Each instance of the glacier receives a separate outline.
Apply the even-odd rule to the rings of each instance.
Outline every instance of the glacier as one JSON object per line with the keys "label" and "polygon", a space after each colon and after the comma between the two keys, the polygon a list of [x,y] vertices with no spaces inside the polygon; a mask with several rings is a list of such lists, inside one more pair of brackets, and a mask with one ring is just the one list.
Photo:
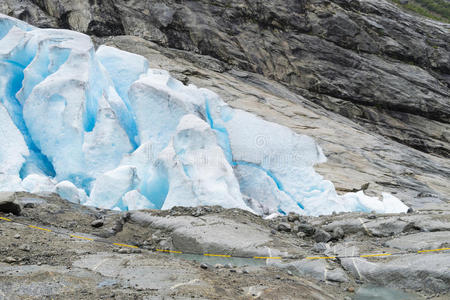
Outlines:
{"label": "glacier", "polygon": [[384,192],[381,199],[367,196],[362,191],[338,196],[332,183],[314,171],[314,165],[325,162],[326,158],[318,144],[311,137],[297,134],[288,128],[262,119],[245,111],[231,108],[212,91],[181,83],[164,70],[152,69],[144,57],[106,46],[96,49],[87,35],[67,30],[39,29],[8,16],[0,15],[0,191],[27,191],[36,193],[53,192],[70,201],[103,208],[121,210],[150,209],[168,209],[175,206],[219,205],[228,208],[242,208],[261,215],[284,214],[291,212],[309,215],[329,214],[333,212],[354,211],[390,213],[405,212],[408,208],[399,199]]}

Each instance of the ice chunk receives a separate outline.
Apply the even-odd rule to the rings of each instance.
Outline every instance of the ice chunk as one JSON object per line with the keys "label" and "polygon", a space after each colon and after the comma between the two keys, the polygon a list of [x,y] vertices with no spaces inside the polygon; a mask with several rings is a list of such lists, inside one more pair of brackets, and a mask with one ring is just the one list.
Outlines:
{"label": "ice chunk", "polygon": [[156,209],[155,205],[151,202],[145,197],[137,191],[133,190],[134,191],[127,192],[123,197],[123,202],[124,206],[126,206],[128,210],[149,209]]}
{"label": "ice chunk", "polygon": [[21,183],[22,181],[21,179],[18,175],[14,175],[0,174],[0,192],[3,191],[22,191],[26,190],[22,187]]}
{"label": "ice chunk", "polygon": [[169,189],[168,194],[162,209],[167,209],[177,205],[187,206],[210,205],[221,205],[224,207],[235,207],[250,210],[245,204],[241,196],[238,183],[229,164],[226,159],[221,148],[217,145],[215,135],[208,125],[204,121],[193,115],[186,115],[181,119],[171,143],[161,154],[156,164],[160,164],[167,170],[169,182]]}
{"label": "ice chunk", "polygon": [[234,169],[237,178],[239,182],[241,193],[250,197],[260,205],[249,206],[255,211],[257,211],[261,214],[266,214],[277,213],[281,210],[287,212],[294,211],[292,212],[304,213],[291,198],[284,192],[278,188],[274,179],[267,175],[267,173],[259,167],[255,165],[248,165],[243,164],[239,165],[236,165]]}
{"label": "ice chunk", "polygon": [[135,189],[139,181],[135,167],[129,166],[121,166],[116,169],[107,172],[98,178],[95,182],[89,200],[85,203],[87,205],[111,209],[117,206],[122,209],[124,208],[122,201],[122,197],[129,191]]}
{"label": "ice chunk", "polygon": [[[241,191],[260,203],[264,208],[270,201],[270,211],[275,210],[282,214],[292,211],[299,213],[317,214],[317,206],[337,211],[341,211],[345,209],[339,202],[333,186],[314,171],[313,165],[327,160],[322,151],[312,138],[294,133],[293,131],[283,126],[265,121],[247,112],[230,108],[212,93],[207,91],[203,91],[206,102],[206,109],[210,126],[215,129],[219,139],[219,143],[238,173],[242,171],[249,172],[253,175],[246,178],[239,176]],[[260,189],[256,188],[263,180],[266,184]],[[271,200],[267,199],[268,194],[272,195]]]}
{"label": "ice chunk", "polygon": [[72,182],[68,181],[62,181],[57,184],[55,188],[56,193],[58,193],[62,198],[74,203],[83,204],[87,201],[87,196],[84,190],[77,188]]}
{"label": "ice chunk", "polygon": [[22,181],[22,185],[25,190],[31,193],[51,193],[55,192],[55,188],[56,182],[50,178],[46,176],[37,174],[32,174],[28,176]]}
{"label": "ice chunk", "polygon": [[202,117],[203,103],[202,98],[198,93],[198,89],[192,86],[186,87],[180,82],[172,78],[167,72],[159,70],[149,70],[147,74],[132,84],[129,94],[129,98],[131,105],[136,117],[137,126],[141,143],[152,141],[155,151],[159,152],[167,146],[181,118],[187,114],[195,114]]}
{"label": "ice chunk", "polygon": [[127,105],[129,109],[128,92],[132,83],[139,79],[139,77],[147,72],[149,65],[148,61],[142,56],[120,50],[116,48],[102,45],[98,49],[96,53],[97,57],[101,63],[106,69],[112,80],[119,95]]}
{"label": "ice chunk", "polygon": [[21,133],[11,120],[10,116],[4,106],[0,103],[0,176],[5,175],[10,175],[19,176],[19,172],[25,160],[25,156],[29,155],[28,148]]}
{"label": "ice chunk", "polygon": [[398,213],[407,212],[409,208],[409,207],[404,204],[401,200],[394,196],[389,193],[382,192],[382,196],[383,196],[384,213]]}
{"label": "ice chunk", "polygon": [[128,98],[128,94],[131,84],[137,80],[138,80],[141,75],[146,73],[148,69],[148,62],[144,57],[117,49],[112,47],[104,46],[100,46],[95,54],[108,73],[119,96],[125,104],[126,109],[122,110],[119,119],[121,119],[125,129],[127,132],[134,147],[140,144],[136,126],[134,113]]}
{"label": "ice chunk", "polygon": [[92,170],[88,175],[95,177],[96,174],[110,170],[116,167],[120,162],[124,156],[132,150],[132,147],[126,134],[117,120],[116,115],[104,98],[100,97],[98,100],[99,107],[97,121],[94,129],[90,132],[86,132],[84,136],[84,142],[82,148],[82,150],[88,170]]}
{"label": "ice chunk", "polygon": [[129,140],[109,102],[114,103],[121,98],[114,100],[115,92],[108,89],[108,82],[102,68],[96,60],[93,46],[89,38],[82,34],[57,30],[35,30],[28,34],[31,43],[40,45],[35,58],[24,72],[24,85],[18,94],[19,99],[23,104],[23,116],[29,132],[35,144],[52,162],[58,179],[63,180],[72,178],[76,176],[83,179],[94,178],[98,175],[117,166],[124,154],[132,150]]}
{"label": "ice chunk", "polygon": [[13,27],[19,28],[24,31],[30,31],[36,29],[36,27],[30,25],[24,22],[14,18],[1,14],[0,15],[0,39],[1,39],[9,32],[10,32]]}
{"label": "ice chunk", "polygon": [[155,150],[151,142],[147,142],[138,147],[135,151],[130,154],[126,154],[121,160],[120,165],[130,165],[136,167],[138,177],[142,179],[146,177],[156,159],[158,154]]}
{"label": "ice chunk", "polygon": [[[149,199],[156,208],[157,209],[161,209],[166,199],[167,195],[169,191],[169,182],[168,171],[165,165],[158,161],[155,165],[151,166],[139,186],[139,191],[148,199]],[[171,147],[166,150],[170,151]]]}
{"label": "ice chunk", "polygon": [[325,157],[320,148],[311,137],[297,134],[291,130],[283,126],[263,120],[247,112],[235,109],[231,119],[227,121],[221,119],[228,133],[234,161],[245,161],[259,165],[274,172],[283,173],[287,167],[308,167],[320,162],[325,162]]}

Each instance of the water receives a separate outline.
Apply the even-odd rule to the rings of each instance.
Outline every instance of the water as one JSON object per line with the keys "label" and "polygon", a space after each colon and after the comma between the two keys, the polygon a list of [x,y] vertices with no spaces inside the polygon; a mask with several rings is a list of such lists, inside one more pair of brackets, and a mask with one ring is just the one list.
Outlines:
{"label": "water", "polygon": [[356,292],[354,300],[415,300],[424,299],[424,298],[413,294],[407,293],[399,289],[388,287],[377,286],[371,285],[363,285]]}
{"label": "water", "polygon": [[215,257],[199,255],[191,254],[183,254],[181,257],[184,259],[194,261],[201,263],[206,263],[212,265],[219,264],[223,265],[230,264],[234,266],[250,266],[248,267],[255,266],[266,266],[266,259],[254,259],[242,258],[230,257],[232,258],[224,257]]}

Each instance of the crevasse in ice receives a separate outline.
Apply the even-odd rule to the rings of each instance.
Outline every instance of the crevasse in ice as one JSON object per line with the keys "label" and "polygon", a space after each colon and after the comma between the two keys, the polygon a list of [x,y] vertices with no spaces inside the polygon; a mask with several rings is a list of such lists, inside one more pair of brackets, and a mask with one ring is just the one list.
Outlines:
{"label": "crevasse in ice", "polygon": [[265,121],[247,112],[231,108],[213,92],[191,85],[186,86],[162,70],[150,69],[147,60],[141,56],[105,46],[95,49],[88,36],[68,30],[40,29],[0,14],[0,190],[24,190],[32,192],[56,192],[69,201],[105,208],[125,210],[138,209],[166,209],[176,206],[220,205],[229,208],[243,208],[264,215],[293,212],[312,215],[343,211],[401,212],[408,208],[393,195],[383,194],[383,200],[367,196],[362,192],[338,196],[332,183],[316,173],[313,166],[326,160],[322,150],[311,137],[297,134],[283,126]]}

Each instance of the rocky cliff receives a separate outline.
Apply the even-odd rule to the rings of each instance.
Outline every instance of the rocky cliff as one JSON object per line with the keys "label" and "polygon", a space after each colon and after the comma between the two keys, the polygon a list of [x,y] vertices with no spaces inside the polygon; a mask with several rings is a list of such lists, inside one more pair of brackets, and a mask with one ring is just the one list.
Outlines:
{"label": "rocky cliff", "polygon": [[36,0],[5,0],[0,5],[0,12],[19,18],[37,26],[73,29],[93,36],[97,43],[110,45],[146,56],[152,66],[166,69],[185,83],[193,83],[217,91],[230,105],[256,113],[267,119],[290,127],[298,132],[314,136],[322,146],[330,160],[318,169],[342,191],[357,189],[369,182],[369,192],[388,190],[399,193],[402,200],[416,207],[435,204],[442,205],[449,200],[450,154],[450,25],[413,16],[398,9],[394,4],[381,0],[316,0],[241,1],[237,0],[161,1],[80,0],[76,1]]}

